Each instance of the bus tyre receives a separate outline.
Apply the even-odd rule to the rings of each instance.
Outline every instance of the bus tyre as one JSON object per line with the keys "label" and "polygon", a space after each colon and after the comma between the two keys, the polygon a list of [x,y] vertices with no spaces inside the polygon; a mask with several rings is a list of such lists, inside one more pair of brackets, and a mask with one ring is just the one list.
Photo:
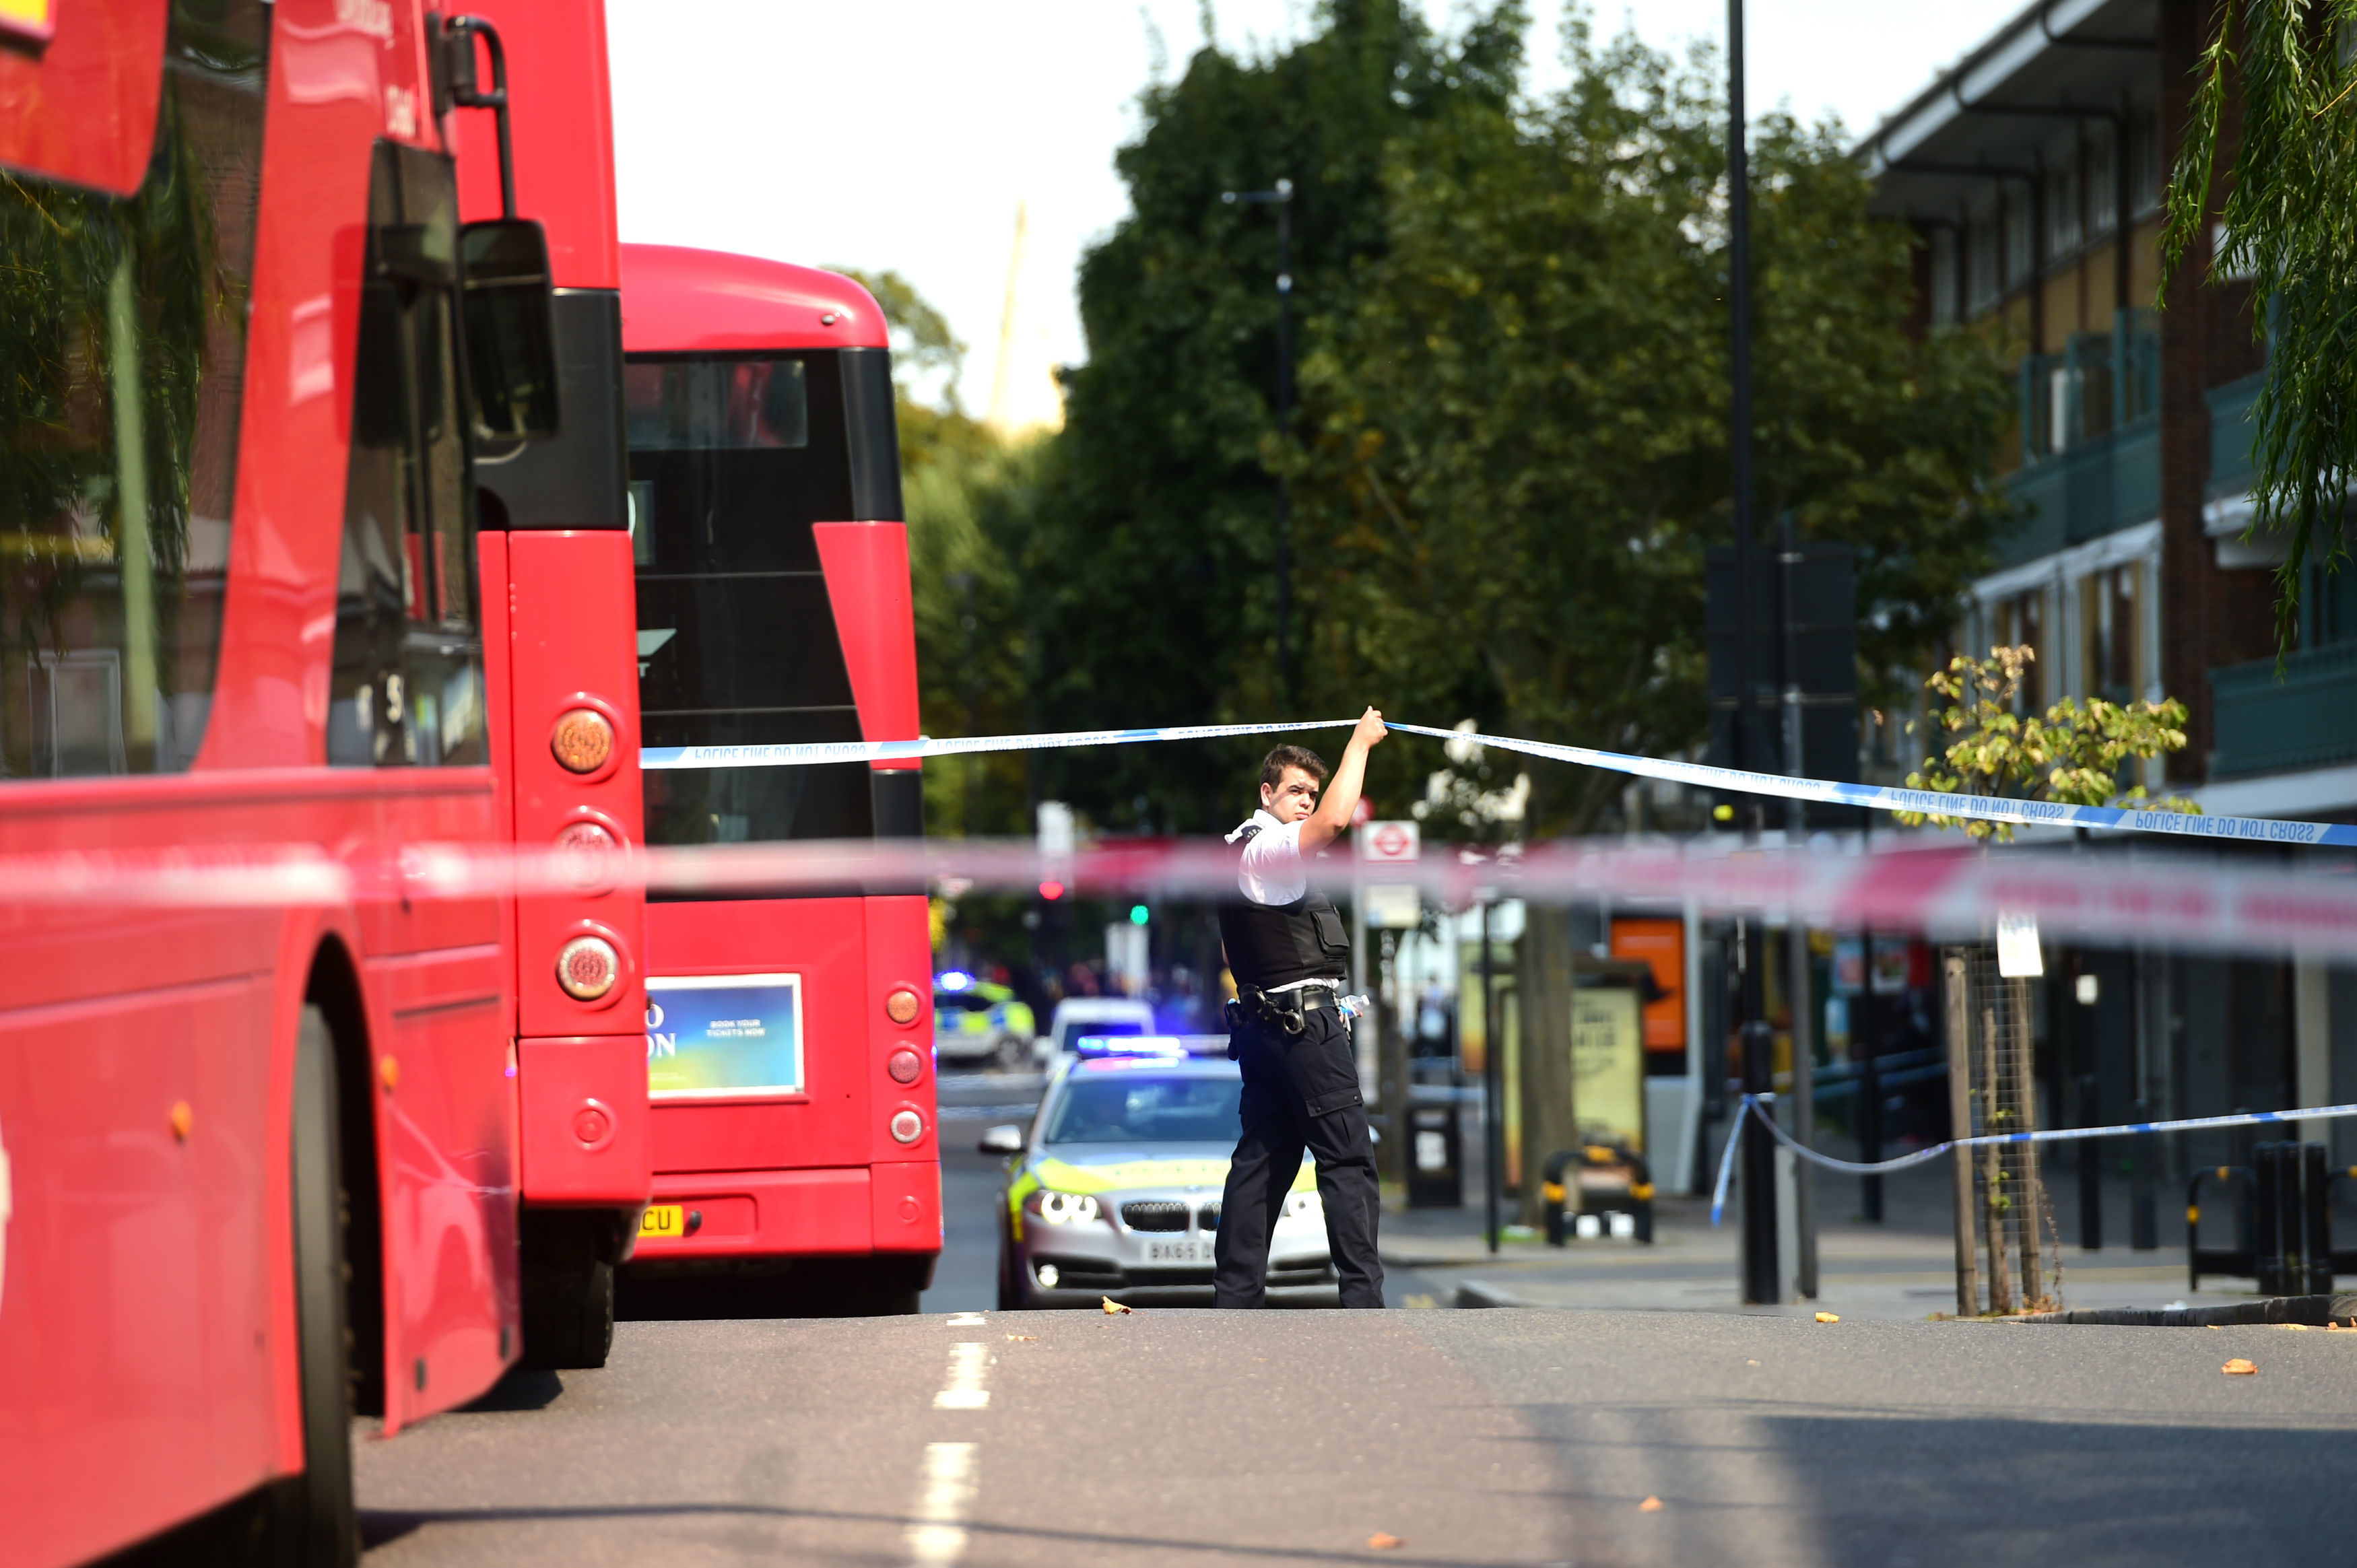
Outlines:
{"label": "bus tyre", "polygon": [[350,1435],[354,1394],[347,1300],[349,1206],[340,1145],[339,1088],[333,1033],[317,1007],[304,1007],[296,1043],[291,1116],[290,1180],[305,1472],[274,1487],[271,1505],[272,1563],[343,1568],[358,1563],[360,1543],[351,1466]]}
{"label": "bus tyre", "polygon": [[601,1241],[606,1217],[593,1212],[526,1211],[522,1236],[522,1361],[526,1366],[548,1369],[603,1368],[610,1353],[615,1318],[615,1270]]}

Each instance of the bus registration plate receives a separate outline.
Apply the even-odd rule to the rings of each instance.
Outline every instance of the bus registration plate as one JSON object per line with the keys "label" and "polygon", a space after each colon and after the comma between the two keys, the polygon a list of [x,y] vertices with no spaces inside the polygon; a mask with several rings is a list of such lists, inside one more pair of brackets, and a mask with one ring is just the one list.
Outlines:
{"label": "bus registration plate", "polygon": [[1209,1264],[1214,1262],[1213,1241],[1207,1240],[1184,1240],[1151,1241],[1146,1242],[1146,1262],[1152,1263]]}
{"label": "bus registration plate", "polygon": [[650,1205],[643,1213],[640,1227],[640,1236],[644,1238],[682,1239],[685,1233],[683,1205]]}

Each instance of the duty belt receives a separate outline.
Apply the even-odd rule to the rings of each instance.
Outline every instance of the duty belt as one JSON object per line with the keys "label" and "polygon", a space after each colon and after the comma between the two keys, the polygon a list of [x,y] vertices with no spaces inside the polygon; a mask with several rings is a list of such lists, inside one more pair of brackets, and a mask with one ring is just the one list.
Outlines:
{"label": "duty belt", "polygon": [[1306,1013],[1322,1008],[1339,1009],[1338,988],[1323,984],[1307,984],[1288,992],[1274,993],[1249,986],[1240,987],[1238,1004],[1244,1014],[1277,1026],[1289,1035],[1298,1035],[1307,1028]]}

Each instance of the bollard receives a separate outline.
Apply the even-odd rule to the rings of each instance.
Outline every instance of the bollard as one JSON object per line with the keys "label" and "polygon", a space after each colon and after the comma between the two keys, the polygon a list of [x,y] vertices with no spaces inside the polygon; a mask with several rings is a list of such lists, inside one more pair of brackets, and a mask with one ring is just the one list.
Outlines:
{"label": "bollard", "polygon": [[2332,1243],[2330,1205],[2332,1175],[2328,1169],[2326,1146],[2319,1142],[2300,1145],[2302,1186],[2305,1200],[2305,1221],[2302,1239],[2307,1280],[2302,1294],[2330,1295],[2334,1290],[2335,1259]]}
{"label": "bollard", "polygon": [[[2158,1250],[2157,1185],[2158,1153],[2154,1133],[2139,1132],[2133,1136],[2131,1173],[2131,1250],[2144,1251]],[[2140,1099],[2135,1102],[2132,1120],[2140,1122],[2152,1120],[2147,1101]]]}
{"label": "bollard", "polygon": [[[2078,1141],[2078,1160],[2081,1244],[2083,1251],[2091,1251],[2102,1250],[2103,1212],[2101,1185],[2101,1140],[2086,1138]],[[2079,1117],[2081,1126],[2097,1125],[2097,1080],[2092,1073],[2079,1079]]]}
{"label": "bollard", "polygon": [[[1882,1121],[1883,1101],[1876,1048],[1870,1045],[1859,1061],[1859,1075],[1855,1102],[1860,1163],[1878,1164],[1883,1157]],[[1861,1218],[1868,1223],[1881,1223],[1884,1219],[1883,1178],[1878,1175],[1867,1175],[1860,1177]]]}
{"label": "bollard", "polygon": [[[2198,1291],[2204,1273],[2252,1277],[2258,1273],[2250,1194],[2254,1183],[2252,1171],[2244,1167],[2220,1166],[2197,1172],[2189,1184],[2187,1202],[2189,1291]],[[2239,1183],[2240,1206],[2238,1236],[2242,1245],[2231,1248],[2205,1249],[2200,1245],[2201,1185],[2211,1180]]]}

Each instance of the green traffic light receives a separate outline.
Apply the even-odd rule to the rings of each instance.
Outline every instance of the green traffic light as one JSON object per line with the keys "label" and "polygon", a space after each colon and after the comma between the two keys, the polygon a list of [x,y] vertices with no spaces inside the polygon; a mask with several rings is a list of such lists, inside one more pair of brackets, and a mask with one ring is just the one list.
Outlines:
{"label": "green traffic light", "polygon": [[1148,924],[1150,918],[1148,908],[1143,904],[1133,906],[1129,913],[1129,918],[1134,925],[1142,926]]}

